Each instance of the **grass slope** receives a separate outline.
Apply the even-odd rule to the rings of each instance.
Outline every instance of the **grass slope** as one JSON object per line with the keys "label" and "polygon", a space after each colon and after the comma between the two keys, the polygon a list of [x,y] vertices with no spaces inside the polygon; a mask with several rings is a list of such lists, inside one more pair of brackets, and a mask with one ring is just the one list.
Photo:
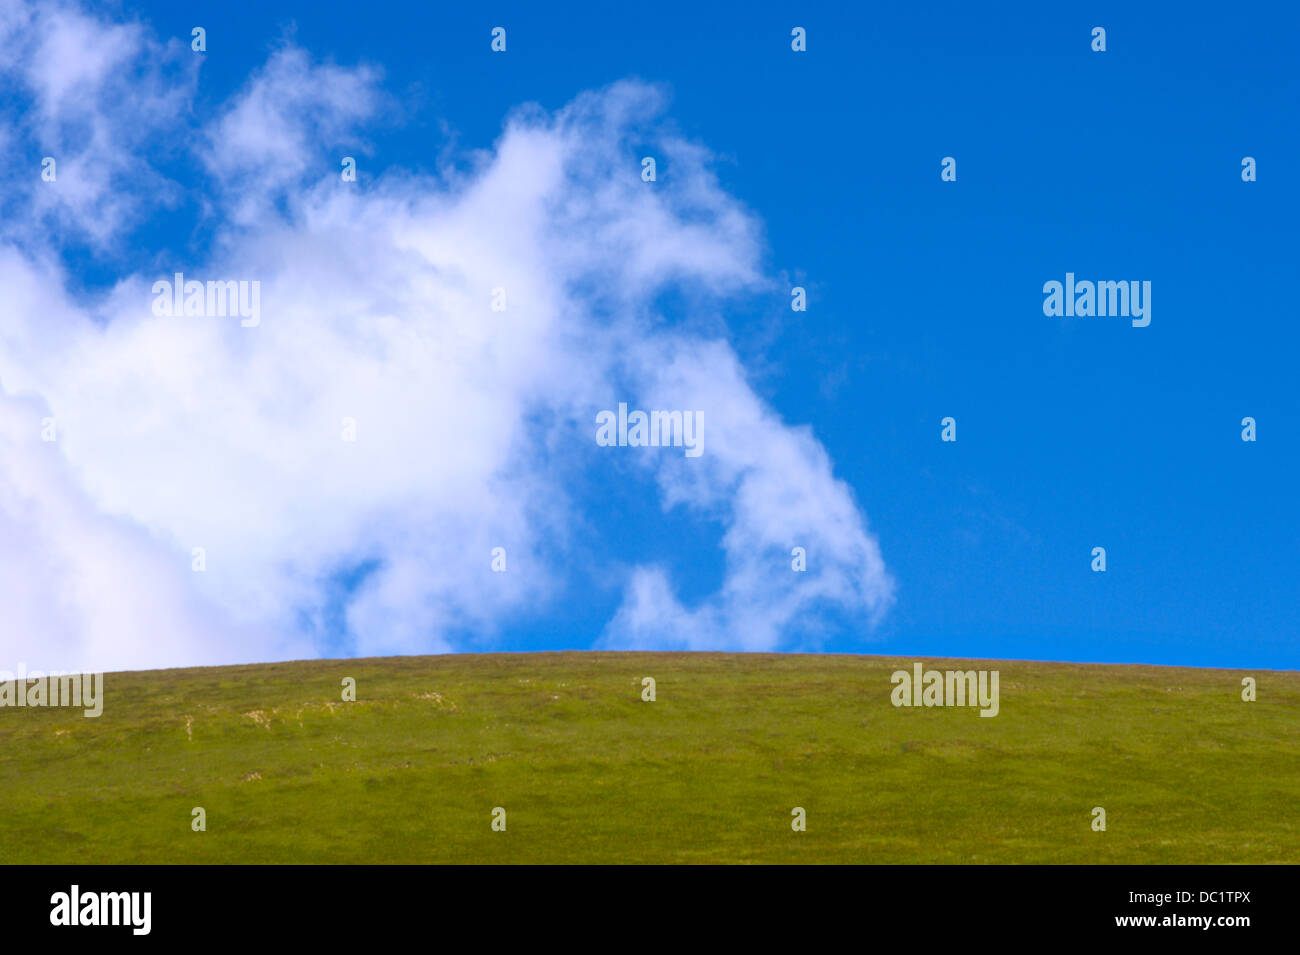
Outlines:
{"label": "grass slope", "polygon": [[[0,709],[0,863],[650,862],[1131,863],[1300,862],[1300,673],[984,661],[926,661],[928,668],[1001,670],[1000,716],[980,719],[976,708],[894,708],[889,674],[914,660],[863,656],[580,652],[389,658],[108,674],[104,715],[96,720],[58,709]],[[492,832],[489,815],[496,805],[507,809],[507,831]],[[1258,701],[1241,701],[1243,675],[1258,679]],[[1092,807],[1106,808],[1108,832],[1090,830]],[[341,703],[342,678],[357,679],[357,702]],[[191,832],[191,808],[206,808],[207,832]],[[657,701],[641,702],[641,677],[657,680]],[[807,832],[791,831],[791,809],[806,808]]]}

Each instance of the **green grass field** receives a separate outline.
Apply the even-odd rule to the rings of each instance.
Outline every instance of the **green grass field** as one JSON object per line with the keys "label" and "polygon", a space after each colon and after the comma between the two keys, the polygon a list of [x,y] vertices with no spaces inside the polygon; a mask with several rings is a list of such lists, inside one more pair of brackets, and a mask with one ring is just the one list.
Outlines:
{"label": "green grass field", "polygon": [[[1300,673],[927,659],[927,668],[1000,670],[1000,714],[982,719],[974,707],[894,708],[889,674],[914,660],[863,656],[579,652],[390,658],[107,674],[103,717],[62,709],[0,709],[0,863],[295,863],[562,862],[1165,863],[1300,862]],[[1240,680],[1248,674],[1258,681],[1258,701],[1242,702]],[[341,702],[343,677],[357,680],[357,702]],[[641,701],[643,676],[657,680],[657,701]],[[191,809],[206,809],[207,831],[191,831]],[[791,830],[791,809],[806,809],[807,831]],[[1095,805],[1106,809],[1107,832],[1090,828]],[[506,832],[492,831],[491,813],[506,809]]]}

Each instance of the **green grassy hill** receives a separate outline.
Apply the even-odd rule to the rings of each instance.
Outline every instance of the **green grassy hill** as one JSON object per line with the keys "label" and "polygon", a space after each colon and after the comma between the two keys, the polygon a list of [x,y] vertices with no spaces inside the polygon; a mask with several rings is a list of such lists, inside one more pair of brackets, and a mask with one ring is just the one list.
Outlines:
{"label": "green grassy hill", "polygon": [[[927,668],[1000,670],[1000,714],[982,719],[973,707],[894,708],[889,674],[914,660],[856,656],[581,652],[391,658],[108,674],[102,718],[59,709],[0,709],[0,863],[642,862],[1137,863],[1300,862],[1300,673],[985,661],[925,660]],[[1249,674],[1258,680],[1258,701],[1242,702],[1240,680]],[[191,809],[206,809],[207,832],[191,831]],[[806,809],[807,832],[791,831],[792,808]],[[1107,810],[1107,832],[1091,831],[1094,806]],[[645,675],[657,680],[657,701],[640,699]],[[356,679],[357,702],[341,701],[344,677]],[[506,832],[492,831],[491,813],[506,809]]]}

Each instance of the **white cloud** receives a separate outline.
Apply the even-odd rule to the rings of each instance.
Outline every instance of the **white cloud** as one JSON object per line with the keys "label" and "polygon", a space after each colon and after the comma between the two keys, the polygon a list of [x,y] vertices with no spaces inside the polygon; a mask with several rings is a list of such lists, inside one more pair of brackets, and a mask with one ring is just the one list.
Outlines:
{"label": "white cloud", "polygon": [[[227,195],[238,200],[226,211],[241,220],[255,220],[266,204],[282,197],[285,190],[308,179],[320,180],[324,175],[338,176],[342,155],[336,148],[354,135],[360,123],[373,117],[387,103],[378,86],[381,72],[367,65],[348,70],[331,64],[314,64],[305,50],[290,46],[277,50],[206,133],[202,160]],[[332,165],[322,169],[319,146],[335,148]]]}
{"label": "white cloud", "polygon": [[[602,639],[611,645],[772,648],[813,638],[804,633],[824,608],[868,618],[886,606],[890,585],[874,539],[820,444],[805,430],[789,428],[753,393],[730,346],[693,328],[655,322],[653,298],[671,284],[716,309],[726,296],[770,289],[758,266],[762,245],[756,219],[716,184],[704,148],[678,139],[662,125],[663,92],[634,82],[583,95],[555,115],[522,108],[472,171],[420,176],[390,170],[369,183],[341,183],[334,144],[383,107],[375,70],[314,64],[303,52],[286,47],[201,131],[219,229],[208,257],[124,277],[111,292],[89,303],[67,293],[68,277],[49,252],[0,244],[0,448],[0,600],[19,609],[0,623],[0,661],[121,667],[247,661],[340,652],[324,638],[343,574],[358,582],[341,613],[350,633],[343,651],[366,655],[489,646],[509,624],[542,614],[570,580],[566,559],[590,515],[566,482],[594,443],[594,417],[626,383],[643,406],[705,410],[705,456],[640,456],[627,473],[657,483],[665,505],[723,522],[724,586],[695,609],[683,609],[661,570],[634,568],[624,604]],[[262,324],[242,329],[237,318],[155,318],[150,285],[174,268],[194,280],[260,280]],[[113,113],[98,118],[122,165],[136,161]],[[637,146],[650,141],[660,161],[660,182],[642,183]],[[787,553],[795,543],[809,548],[809,574],[792,574]],[[497,575],[487,568],[491,547],[507,547],[509,571]],[[39,441],[40,420],[56,418],[58,442]],[[191,547],[207,549],[207,572],[190,571]],[[340,440],[342,418],[357,420],[357,441]],[[506,288],[507,311],[490,309],[495,287]],[[91,194],[78,212],[93,217],[103,198]]]}
{"label": "white cloud", "polygon": [[[685,609],[673,595],[662,568],[638,567],[619,612],[606,631],[605,642],[615,647],[770,650],[793,642],[816,647],[821,612],[831,608],[867,619],[877,618],[891,601],[893,586],[874,538],[869,535],[848,485],[834,478],[828,454],[807,429],[788,428],[749,388],[735,355],[725,343],[678,340],[641,342],[637,361],[645,376],[641,399],[647,407],[693,409],[703,413],[705,453],[696,459],[670,456],[655,459],[665,508],[683,506],[723,521],[726,570],[722,588],[694,609]],[[806,571],[794,571],[792,551],[799,546],[806,552]]]}
{"label": "white cloud", "polygon": [[33,165],[19,181],[23,183],[9,199],[18,201],[3,230],[12,238],[28,238],[46,225],[72,230],[78,240],[103,248],[115,233],[134,222],[142,205],[173,200],[179,188],[155,168],[153,153],[161,135],[169,135],[185,123],[196,86],[199,61],[180,40],[157,41],[138,23],[109,24],[65,3],[33,4],[0,0],[0,83],[11,102],[8,120],[18,126],[41,156],[55,159],[56,180],[43,181],[41,167]]}

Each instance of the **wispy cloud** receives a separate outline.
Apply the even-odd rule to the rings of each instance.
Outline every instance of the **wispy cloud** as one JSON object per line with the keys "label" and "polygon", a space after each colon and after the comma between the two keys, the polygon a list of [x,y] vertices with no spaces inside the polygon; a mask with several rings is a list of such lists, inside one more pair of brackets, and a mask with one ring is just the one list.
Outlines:
{"label": "wispy cloud", "polygon": [[[45,40],[25,45],[4,64],[4,83],[22,85],[55,112],[32,117],[31,136],[53,135],[75,82],[111,179],[78,186],[79,167],[60,168],[61,212],[42,245],[8,239],[0,255],[0,569],[0,593],[13,612],[0,623],[0,655],[50,667],[133,667],[271,659],[335,652],[328,621],[340,600],[349,653],[433,652],[489,644],[505,625],[542,614],[570,583],[566,560],[578,527],[612,535],[568,489],[572,468],[588,466],[596,412],[621,394],[646,406],[700,409],[708,428],[704,456],[637,456],[618,472],[658,487],[663,503],[722,526],[723,586],[700,606],[684,608],[664,571],[648,565],[629,571],[624,602],[600,640],[609,645],[771,649],[806,640],[823,611],[870,619],[888,604],[892,585],[863,516],[812,433],[788,426],[754,393],[730,344],[691,323],[665,323],[655,307],[665,290],[680,290],[715,313],[736,297],[769,293],[759,221],[716,183],[705,147],[680,139],[664,121],[665,92],[638,82],[583,94],[555,114],[526,106],[510,116],[496,145],[465,170],[422,175],[389,168],[353,184],[340,180],[337,142],[356,141],[385,109],[378,70],[321,63],[294,47],[281,48],[213,118],[181,120],[186,98],[137,62],[170,48],[132,28],[98,24],[96,36],[116,38],[81,75],[60,75],[57,56],[90,21],[70,10],[49,21],[7,5],[3,23],[40,19]],[[210,254],[190,262],[182,252],[160,273],[128,274],[92,302],[74,294],[57,252],[90,222],[102,243],[151,201],[148,182],[119,183],[111,171],[147,161],[126,104],[139,101],[177,124],[171,146],[199,142],[192,174],[210,196],[218,227]],[[151,286],[177,270],[196,280],[258,280],[262,322],[251,329],[230,318],[154,316]],[[639,150],[653,148],[667,174],[654,184],[640,180]],[[511,572],[491,573],[488,553],[505,546]],[[791,546],[808,549],[808,573],[789,570]],[[190,570],[194,547],[205,549],[206,570]],[[57,441],[40,440],[45,418],[55,420]],[[342,440],[345,418],[355,425],[356,441]]]}
{"label": "wispy cloud", "polygon": [[104,248],[117,233],[137,219],[144,207],[174,200],[182,188],[159,172],[155,161],[165,139],[183,142],[175,133],[187,124],[200,64],[180,39],[158,40],[139,22],[109,23],[72,5],[27,3],[5,0],[0,3],[0,87],[5,91],[5,121],[28,149],[55,160],[55,182],[42,181],[35,168],[22,186],[11,183],[4,197],[7,223],[2,232],[13,238],[30,238],[32,233],[48,228],[63,230],[66,238]]}

